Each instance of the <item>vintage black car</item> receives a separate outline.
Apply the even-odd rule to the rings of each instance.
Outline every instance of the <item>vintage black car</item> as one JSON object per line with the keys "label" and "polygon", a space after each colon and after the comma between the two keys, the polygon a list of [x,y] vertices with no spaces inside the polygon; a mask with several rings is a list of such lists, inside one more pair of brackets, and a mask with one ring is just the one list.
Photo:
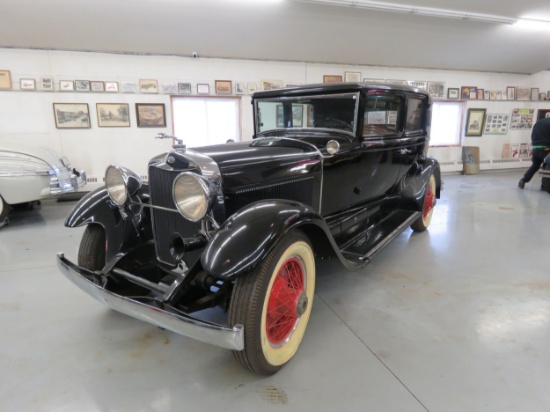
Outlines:
{"label": "vintage black car", "polygon": [[68,227],[87,225],[79,250],[77,266],[59,253],[58,264],[63,273],[79,287],[109,307],[158,326],[215,345],[232,349],[239,364],[260,375],[274,374],[295,355],[305,332],[314,299],[315,267],[324,258],[337,257],[347,269],[363,268],[375,253],[409,226],[420,233],[428,227],[441,185],[439,162],[427,156],[431,110],[429,94],[406,86],[343,83],[316,85],[258,92],[252,96],[256,131],[253,140],[187,150],[183,144],[175,144],[170,152],[154,157],[149,164],[147,185],[136,173],[113,164],[106,169],[106,187],[84,197],[65,222]]}

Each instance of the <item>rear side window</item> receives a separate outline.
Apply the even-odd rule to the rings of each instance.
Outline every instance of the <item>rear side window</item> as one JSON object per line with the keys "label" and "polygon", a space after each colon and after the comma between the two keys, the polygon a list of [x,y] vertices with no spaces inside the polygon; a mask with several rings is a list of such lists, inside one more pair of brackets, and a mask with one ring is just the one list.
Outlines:
{"label": "rear side window", "polygon": [[369,91],[366,101],[363,126],[363,136],[365,137],[395,134],[398,130],[398,120],[400,117],[400,111],[402,107],[402,97],[384,93],[382,94],[378,91]]}
{"label": "rear side window", "polygon": [[423,102],[421,99],[409,98],[408,101],[407,109],[406,124],[405,129],[407,133],[422,131],[423,107]]}

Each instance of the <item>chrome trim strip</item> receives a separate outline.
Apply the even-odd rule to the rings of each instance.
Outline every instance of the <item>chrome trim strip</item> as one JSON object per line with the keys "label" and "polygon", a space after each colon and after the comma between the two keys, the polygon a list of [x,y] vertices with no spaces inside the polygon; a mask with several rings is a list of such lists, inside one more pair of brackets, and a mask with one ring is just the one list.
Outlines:
{"label": "chrome trim strip", "polygon": [[[165,304],[163,308],[158,307],[137,301],[137,300],[115,294],[106,290],[101,286],[90,281],[86,276],[93,276],[93,272],[88,271],[74,264],[64,257],[64,253],[58,253],[57,258],[58,267],[66,277],[85,292],[110,308],[135,318],[200,341],[233,350],[244,350],[244,326],[236,325],[232,328],[214,324],[181,313],[177,313],[166,310],[169,306]],[[156,302],[151,297],[151,303]]]}
{"label": "chrome trim strip", "polygon": [[179,214],[180,214],[178,210],[174,209],[167,208],[159,206],[152,205],[147,203],[144,203],[133,200],[132,201],[131,199],[130,204],[134,205],[138,205],[144,207],[161,210],[169,212],[173,212]]}

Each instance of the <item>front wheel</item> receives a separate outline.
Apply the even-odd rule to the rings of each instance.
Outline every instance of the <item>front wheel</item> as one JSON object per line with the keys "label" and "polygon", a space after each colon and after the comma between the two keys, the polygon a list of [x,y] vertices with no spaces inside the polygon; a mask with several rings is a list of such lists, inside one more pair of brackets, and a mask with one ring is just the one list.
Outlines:
{"label": "front wheel", "polygon": [[104,228],[96,224],[91,224],[86,227],[80,245],[78,255],[78,265],[84,268],[92,271],[101,270],[105,266],[106,260],[106,241]]}
{"label": "front wheel", "polygon": [[412,230],[416,232],[420,232],[425,231],[428,227],[431,221],[432,216],[434,207],[436,202],[436,183],[434,175],[432,174],[429,179],[424,198],[422,213],[422,215],[410,226]]}
{"label": "front wheel", "polygon": [[313,250],[307,237],[301,231],[294,231],[285,237],[265,259],[256,270],[237,279],[233,292],[229,312],[230,325],[243,324],[245,333],[245,347],[243,351],[235,351],[234,355],[240,365],[260,375],[270,375],[275,373],[287,363],[295,354],[303,338],[311,312],[315,285],[315,264]]}

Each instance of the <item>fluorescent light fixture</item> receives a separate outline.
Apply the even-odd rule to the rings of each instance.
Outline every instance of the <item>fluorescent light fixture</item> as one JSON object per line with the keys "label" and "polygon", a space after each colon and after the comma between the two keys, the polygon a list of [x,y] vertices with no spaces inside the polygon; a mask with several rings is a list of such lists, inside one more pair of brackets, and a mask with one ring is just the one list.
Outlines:
{"label": "fluorescent light fixture", "polygon": [[550,31],[550,21],[534,19],[521,18],[513,26],[522,29],[532,30],[537,31]]}
{"label": "fluorescent light fixture", "polygon": [[382,11],[395,12],[425,16],[447,18],[483,22],[508,24],[512,24],[516,23],[517,19],[501,16],[485,14],[475,13],[444,9],[421,7],[409,5],[366,0],[294,0],[302,2],[323,4],[353,7]]}

